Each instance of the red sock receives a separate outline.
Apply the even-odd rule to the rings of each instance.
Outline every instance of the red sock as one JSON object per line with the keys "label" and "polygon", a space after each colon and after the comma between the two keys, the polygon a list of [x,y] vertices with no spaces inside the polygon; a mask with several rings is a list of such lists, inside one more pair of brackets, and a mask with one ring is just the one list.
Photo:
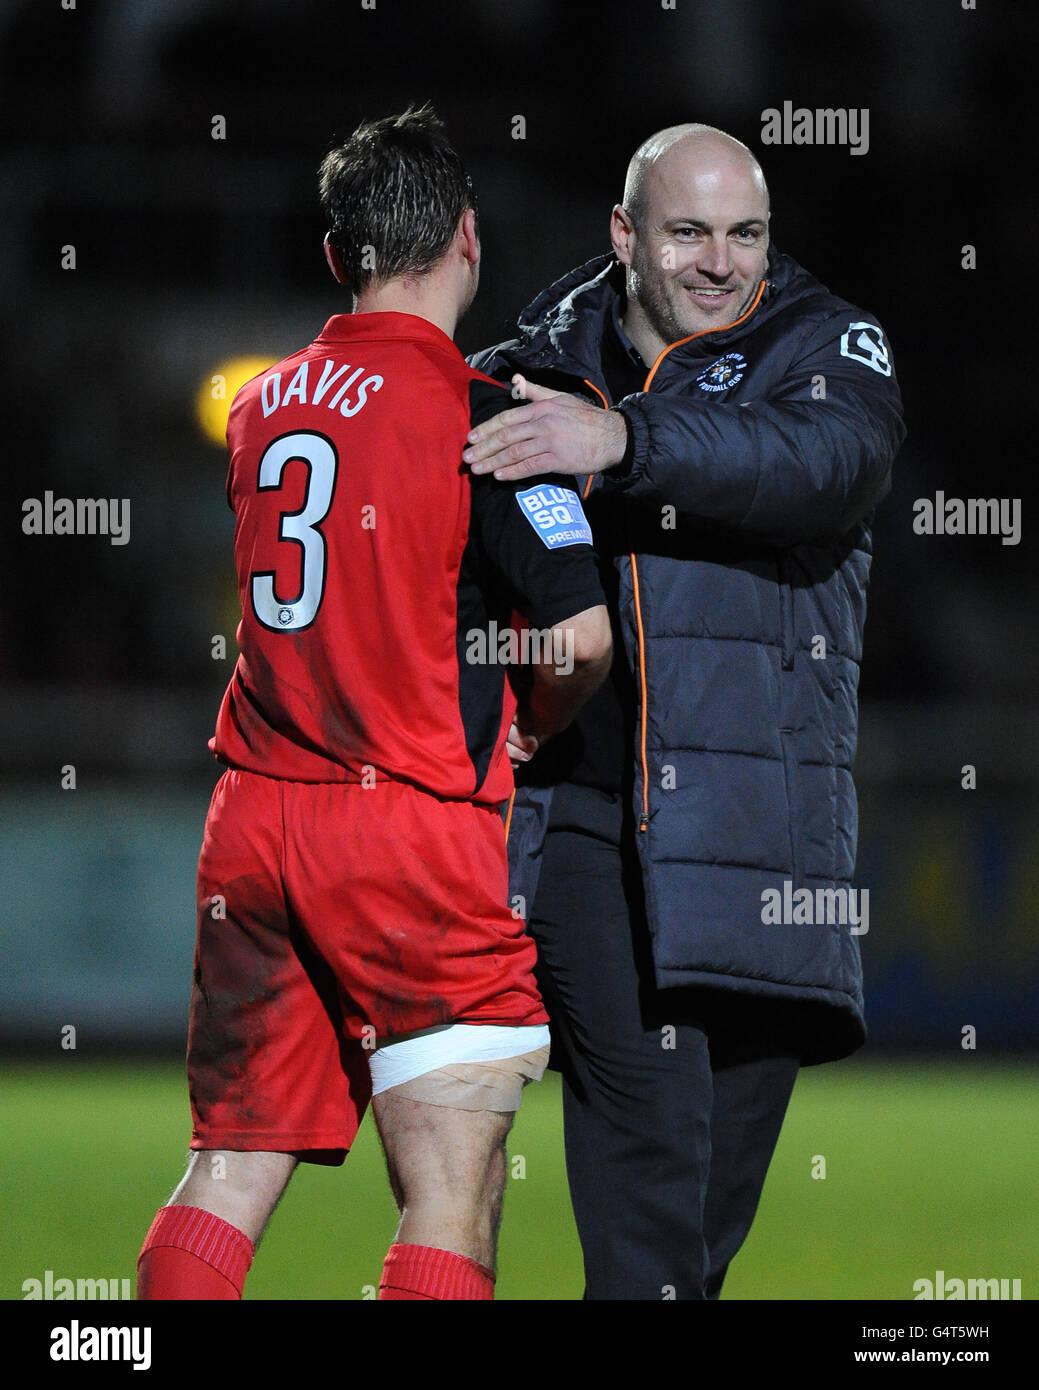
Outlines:
{"label": "red sock", "polygon": [[453,1252],[431,1247],[407,1244],[393,1244],[385,1259],[378,1295],[378,1300],[493,1300],[495,1277],[492,1272],[472,1259]]}
{"label": "red sock", "polygon": [[239,1300],[246,1275],[254,1254],[253,1244],[240,1230],[210,1212],[190,1206],[174,1205],[159,1210],[146,1236],[138,1262],[137,1300]]}

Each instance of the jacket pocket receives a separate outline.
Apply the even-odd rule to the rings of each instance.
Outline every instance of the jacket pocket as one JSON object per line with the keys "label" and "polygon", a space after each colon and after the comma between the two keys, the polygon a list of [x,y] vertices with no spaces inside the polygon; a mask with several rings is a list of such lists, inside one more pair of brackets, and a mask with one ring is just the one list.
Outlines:
{"label": "jacket pocket", "polygon": [[780,602],[780,628],[782,663],[783,670],[793,670],[795,653],[794,628],[793,590],[788,577],[788,567],[782,554],[777,560],[777,578]]}
{"label": "jacket pocket", "polygon": [[802,804],[800,771],[797,754],[796,735],[792,730],[782,728],[780,732],[788,815],[788,830],[790,846],[792,886],[794,890],[802,886],[803,869],[801,840],[802,826]]}

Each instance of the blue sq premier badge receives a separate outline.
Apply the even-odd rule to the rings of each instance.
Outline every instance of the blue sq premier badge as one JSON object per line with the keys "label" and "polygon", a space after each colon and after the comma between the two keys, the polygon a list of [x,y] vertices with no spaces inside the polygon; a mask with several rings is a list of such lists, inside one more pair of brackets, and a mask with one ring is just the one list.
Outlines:
{"label": "blue sq premier badge", "polygon": [[592,544],[592,533],[577,493],[571,489],[554,486],[540,486],[517,492],[516,499],[522,511],[547,548],[554,549],[577,544]]}

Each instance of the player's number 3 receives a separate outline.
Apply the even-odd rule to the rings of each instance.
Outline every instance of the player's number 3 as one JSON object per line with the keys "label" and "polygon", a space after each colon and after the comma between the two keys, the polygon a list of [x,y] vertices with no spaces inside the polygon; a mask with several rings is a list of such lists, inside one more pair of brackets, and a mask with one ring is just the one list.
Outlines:
{"label": "player's number 3", "polygon": [[307,484],[302,508],[296,512],[281,512],[278,539],[294,541],[302,547],[300,590],[296,598],[280,599],[275,592],[275,575],[273,571],[255,572],[251,575],[250,593],[254,610],[260,623],[272,631],[293,632],[305,629],[314,621],[323,598],[326,572],[327,550],[325,539],[318,527],[328,514],[336,481],[337,454],[327,437],[314,432],[300,431],[283,436],[271,442],[261,458],[258,473],[258,492],[280,489],[284,467],[290,460],[300,460],[308,466]]}

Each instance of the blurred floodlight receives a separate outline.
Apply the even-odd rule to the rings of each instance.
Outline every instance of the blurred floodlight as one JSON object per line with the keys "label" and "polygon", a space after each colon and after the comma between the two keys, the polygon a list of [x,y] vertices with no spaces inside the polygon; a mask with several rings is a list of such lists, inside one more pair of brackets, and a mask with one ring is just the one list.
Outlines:
{"label": "blurred floodlight", "polygon": [[198,425],[209,440],[220,447],[224,447],[228,413],[235,395],[245,383],[274,364],[279,359],[268,356],[249,355],[236,357],[217,364],[206,378],[200,383],[195,399],[195,415]]}

